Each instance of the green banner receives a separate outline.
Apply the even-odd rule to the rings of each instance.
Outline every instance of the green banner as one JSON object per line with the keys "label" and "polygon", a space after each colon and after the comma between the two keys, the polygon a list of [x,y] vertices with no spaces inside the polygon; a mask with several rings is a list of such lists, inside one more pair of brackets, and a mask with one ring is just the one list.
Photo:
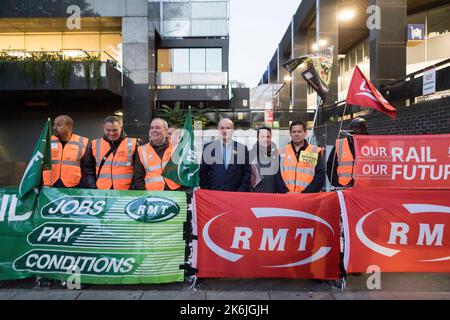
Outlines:
{"label": "green banner", "polygon": [[37,197],[36,193],[28,193],[23,199],[19,199],[17,188],[8,188],[4,189],[0,189],[0,280],[5,280],[20,279],[30,277],[30,272],[18,272],[14,270],[13,265],[14,260],[22,253],[26,251],[29,247],[27,240],[27,235],[33,228],[33,214]]}
{"label": "green banner", "polygon": [[[110,284],[160,283],[183,281],[184,273],[179,267],[184,264],[185,244],[183,237],[183,224],[186,220],[186,196],[184,192],[164,192],[61,189],[43,188],[33,214],[27,209],[33,208],[35,199],[23,199],[21,203],[14,194],[14,190],[0,190],[1,199],[0,208],[5,214],[0,213],[0,280],[22,278],[35,275],[49,278],[66,280],[73,275],[79,275],[81,283]],[[11,204],[3,204],[12,201],[16,203],[16,212],[12,215]]]}

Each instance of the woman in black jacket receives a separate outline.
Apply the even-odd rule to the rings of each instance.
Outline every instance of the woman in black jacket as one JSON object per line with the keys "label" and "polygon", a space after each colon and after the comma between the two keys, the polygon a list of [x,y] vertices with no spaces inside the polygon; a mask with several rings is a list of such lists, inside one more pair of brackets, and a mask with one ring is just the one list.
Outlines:
{"label": "woman in black jacket", "polygon": [[268,193],[287,193],[288,189],[285,185],[281,175],[280,166],[280,159],[277,147],[272,141],[272,133],[270,128],[266,127],[261,127],[257,129],[257,141],[250,152],[250,161],[252,173],[251,180],[251,192]]}

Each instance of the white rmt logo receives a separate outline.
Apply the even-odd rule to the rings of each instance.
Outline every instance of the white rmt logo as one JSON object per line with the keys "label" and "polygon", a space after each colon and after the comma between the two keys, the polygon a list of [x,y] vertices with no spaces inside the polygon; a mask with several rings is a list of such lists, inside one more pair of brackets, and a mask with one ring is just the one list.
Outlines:
{"label": "white rmt logo", "polygon": [[359,92],[355,95],[360,96],[365,96],[373,100],[374,101],[378,102],[378,101],[374,95],[373,95],[371,91],[367,86],[367,82],[364,80],[363,80],[360,86],[360,92]]}
{"label": "white rmt logo", "polygon": [[[325,225],[334,235],[334,230],[328,222],[321,218],[312,214],[305,212],[293,210],[277,208],[251,208],[252,211],[256,218],[286,217],[310,220]],[[259,251],[284,251],[286,240],[290,229],[279,229],[274,236],[274,229],[268,228],[264,228],[262,238],[259,247]],[[225,250],[213,242],[209,234],[209,229],[212,223],[220,217],[229,213],[225,212],[214,217],[205,224],[202,234],[206,244],[215,254],[231,262],[236,262],[245,256]],[[239,249],[250,250],[250,239],[254,233],[250,227],[235,227],[233,239],[230,249]],[[281,265],[262,266],[269,268],[288,268],[308,264],[318,260],[324,257],[331,251],[332,247],[321,247],[311,256],[293,263]],[[313,241],[315,228],[296,228],[294,239],[299,240],[298,252],[306,251],[306,246],[309,241]]]}
{"label": "white rmt logo", "polygon": [[388,103],[388,101],[383,98],[380,94],[378,100],[373,94],[371,90],[367,85],[366,79],[361,82],[360,88],[360,92],[357,93],[356,96],[365,96],[376,102],[382,101],[384,103]]}
{"label": "white rmt logo", "polygon": [[[368,248],[380,254],[391,258],[401,252],[401,250],[393,249],[379,245],[371,240],[369,238],[365,233],[363,227],[364,223],[369,217],[383,209],[379,208],[364,215],[358,222],[356,226],[356,233],[360,241]],[[442,246],[442,242],[444,234],[444,224],[436,224],[432,227],[428,224],[421,223],[419,226],[419,234],[416,243],[417,246]],[[388,244],[395,245],[408,245],[408,233],[410,228],[408,224],[401,222],[391,222],[391,229]],[[450,214],[450,207],[426,204],[403,204],[403,206],[410,214],[431,213],[443,213]],[[446,256],[428,260],[417,260],[421,262],[431,262],[446,261],[450,260],[450,256]]]}

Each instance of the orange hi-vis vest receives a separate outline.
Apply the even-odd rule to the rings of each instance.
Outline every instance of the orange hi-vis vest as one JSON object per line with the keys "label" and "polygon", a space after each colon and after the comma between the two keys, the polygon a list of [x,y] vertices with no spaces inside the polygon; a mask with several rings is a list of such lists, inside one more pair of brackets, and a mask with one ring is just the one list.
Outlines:
{"label": "orange hi-vis vest", "polygon": [[99,169],[101,162],[110,149],[110,144],[102,138],[97,139],[93,141],[92,146],[93,153],[96,163],[96,173],[98,177],[96,185],[98,189],[130,190],[129,189],[132,183],[134,169],[133,162],[133,153],[136,148],[137,143],[137,139],[126,137],[121,142],[115,153],[115,155],[111,152],[103,165],[99,173]]}
{"label": "orange hi-vis vest", "polygon": [[140,160],[146,170],[145,181],[146,190],[155,191],[160,191],[164,190],[166,183],[170,190],[175,190],[181,187],[180,185],[169,179],[162,176],[163,171],[170,159],[173,151],[173,147],[171,143],[165,151],[162,160],[158,155],[150,144],[148,144],[139,147],[138,150]]}
{"label": "orange hi-vis vest", "polygon": [[353,178],[353,174],[354,158],[351,152],[348,139],[346,138],[336,140],[335,148],[337,157],[337,169],[338,181],[340,185],[345,186],[351,182]]}
{"label": "orange hi-vis vest", "polygon": [[[301,161],[297,161],[297,157],[290,143],[280,150],[281,175],[286,185],[290,192],[298,193],[303,191],[313,180],[315,174],[315,170],[316,164],[309,163]],[[309,145],[303,152],[316,154],[318,155],[321,149],[316,146]]]}
{"label": "orange hi-vis vest", "polygon": [[52,170],[43,170],[43,186],[53,186],[60,178],[66,188],[71,188],[79,185],[82,177],[82,173],[80,164],[81,160],[85,153],[89,141],[87,138],[72,134],[70,140],[65,144],[64,149],[58,137],[54,136],[51,137],[51,146]]}

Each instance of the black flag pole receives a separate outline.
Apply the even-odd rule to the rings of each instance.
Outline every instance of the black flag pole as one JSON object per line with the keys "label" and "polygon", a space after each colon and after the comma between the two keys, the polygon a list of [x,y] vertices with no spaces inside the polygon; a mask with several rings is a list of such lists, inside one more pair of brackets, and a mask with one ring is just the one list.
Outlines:
{"label": "black flag pole", "polygon": [[[341,119],[338,133],[337,138],[338,141],[340,139],[340,135],[342,131],[342,127],[346,110],[347,106],[347,103],[345,103],[345,104],[342,115]],[[336,163],[336,157],[337,156],[333,155],[333,160],[332,164],[330,181],[330,185],[332,185],[334,176],[334,170]]]}
{"label": "black flag pole", "polygon": [[[312,129],[310,135],[308,143],[311,144],[312,140],[314,136],[314,129],[316,125],[317,120],[319,111],[319,109],[322,105],[324,100],[318,94],[317,99],[317,106],[315,112]],[[316,140],[315,142],[317,142]]]}

